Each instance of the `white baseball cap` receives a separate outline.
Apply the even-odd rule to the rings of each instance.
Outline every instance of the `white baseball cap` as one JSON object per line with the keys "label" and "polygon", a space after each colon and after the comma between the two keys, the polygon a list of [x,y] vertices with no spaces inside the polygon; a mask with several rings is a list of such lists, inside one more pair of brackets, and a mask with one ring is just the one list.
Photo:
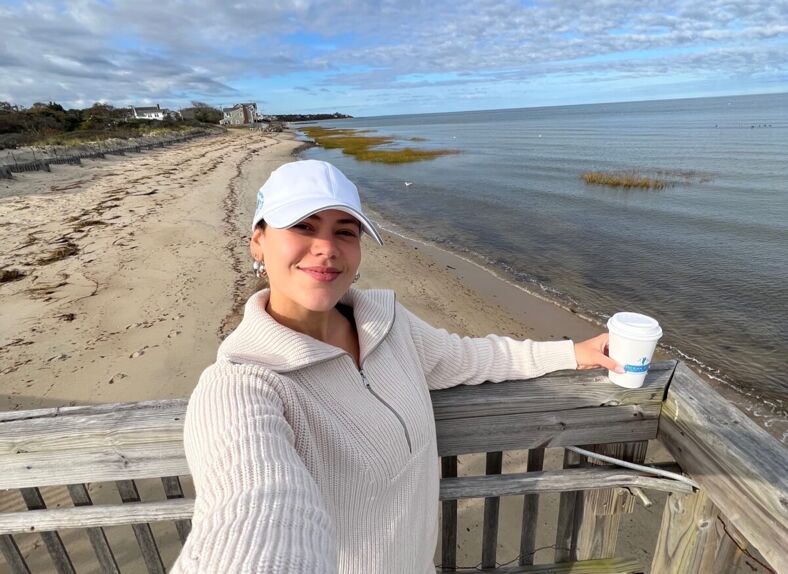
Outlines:
{"label": "white baseball cap", "polygon": [[316,160],[303,160],[285,164],[274,170],[257,194],[257,205],[252,226],[252,230],[262,220],[271,227],[279,229],[288,228],[314,214],[327,209],[335,209],[343,211],[358,219],[364,231],[370,235],[378,244],[383,245],[382,239],[373,223],[363,214],[357,188],[341,171],[328,162]]}

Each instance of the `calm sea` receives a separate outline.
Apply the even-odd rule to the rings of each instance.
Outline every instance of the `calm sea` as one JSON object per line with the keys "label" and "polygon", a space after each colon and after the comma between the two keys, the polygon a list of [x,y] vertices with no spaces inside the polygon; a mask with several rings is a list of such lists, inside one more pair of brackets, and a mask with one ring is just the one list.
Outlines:
{"label": "calm sea", "polygon": [[[415,236],[470,255],[527,286],[602,321],[618,310],[633,310],[657,317],[664,330],[663,346],[763,404],[770,417],[785,418],[788,407],[788,94],[765,95],[362,118],[320,123],[324,125],[369,129],[399,138],[393,145],[458,149],[461,153],[426,162],[397,166],[359,162],[334,150],[311,148],[302,156],[332,161],[358,184],[368,205]],[[618,189],[585,184],[580,175],[589,170],[635,170],[673,181],[671,186],[658,191]]]}

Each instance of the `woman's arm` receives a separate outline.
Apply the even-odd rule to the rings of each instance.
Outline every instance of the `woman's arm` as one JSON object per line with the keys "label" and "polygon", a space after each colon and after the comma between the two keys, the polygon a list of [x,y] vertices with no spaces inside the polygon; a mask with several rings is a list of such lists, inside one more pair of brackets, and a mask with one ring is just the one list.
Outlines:
{"label": "woman's arm", "polygon": [[449,334],[446,330],[433,327],[399,304],[397,311],[405,314],[410,324],[411,332],[430,390],[447,388],[462,384],[471,385],[489,381],[498,382],[506,380],[532,378],[557,370],[577,368],[574,345],[572,340],[541,342],[529,340],[519,341],[508,337],[491,335],[481,338],[461,337],[456,334]]}
{"label": "woman's arm", "polygon": [[315,482],[294,447],[294,434],[284,415],[283,403],[272,382],[253,367],[220,362],[206,369],[189,402],[184,431],[184,443],[197,494],[192,530],[172,572],[254,572],[259,573],[336,572],[336,546],[333,522]]}

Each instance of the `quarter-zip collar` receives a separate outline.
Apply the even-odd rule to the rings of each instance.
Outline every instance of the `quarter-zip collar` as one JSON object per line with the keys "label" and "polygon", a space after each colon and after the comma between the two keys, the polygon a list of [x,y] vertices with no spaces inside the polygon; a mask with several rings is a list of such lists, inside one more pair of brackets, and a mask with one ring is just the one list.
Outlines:
{"label": "quarter-zip collar", "polygon": [[[270,289],[264,289],[251,296],[246,302],[242,321],[219,347],[218,356],[226,358],[232,362],[261,364],[277,372],[290,372],[346,354],[344,350],[284,326],[272,318],[265,310],[270,294]],[[353,308],[354,316],[359,339],[361,363],[382,342],[394,323],[396,299],[394,291],[377,289],[363,290],[351,288],[341,297],[340,302]]]}

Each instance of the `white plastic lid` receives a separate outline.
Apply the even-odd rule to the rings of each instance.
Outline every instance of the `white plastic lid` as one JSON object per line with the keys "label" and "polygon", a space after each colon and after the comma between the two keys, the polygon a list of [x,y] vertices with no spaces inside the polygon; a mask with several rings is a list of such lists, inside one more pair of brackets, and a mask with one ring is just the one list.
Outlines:
{"label": "white plastic lid", "polygon": [[636,340],[647,341],[659,340],[663,333],[658,322],[654,319],[645,315],[631,312],[618,312],[609,319],[607,325],[609,331],[623,337]]}

